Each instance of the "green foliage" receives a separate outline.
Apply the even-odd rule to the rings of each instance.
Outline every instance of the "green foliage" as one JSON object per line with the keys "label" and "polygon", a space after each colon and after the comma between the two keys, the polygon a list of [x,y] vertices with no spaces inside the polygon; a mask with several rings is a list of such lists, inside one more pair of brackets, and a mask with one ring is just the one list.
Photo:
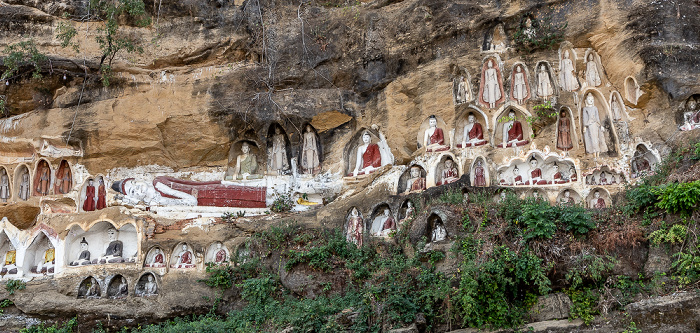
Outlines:
{"label": "green foliage", "polygon": [[598,313],[596,307],[598,298],[595,292],[590,289],[578,290],[572,289],[567,290],[567,294],[570,298],[572,302],[572,306],[569,311],[570,319],[575,319],[579,318],[583,320],[585,325],[590,325],[594,319],[594,315]]}
{"label": "green foliage", "polygon": [[557,206],[558,221],[565,226],[566,230],[578,234],[586,234],[591,230],[596,228],[596,224],[591,215],[582,205],[564,206]]}
{"label": "green foliage", "polygon": [[234,284],[242,282],[244,280],[255,277],[263,271],[260,265],[259,259],[251,259],[237,266],[227,265],[218,265],[211,263],[207,264],[206,271],[208,274],[208,278],[200,281],[205,283],[207,286],[224,290],[230,289]]}
{"label": "green foliage", "polygon": [[673,255],[678,259],[672,263],[671,267],[674,271],[673,279],[676,279],[681,286],[686,286],[692,284],[700,279],[700,247],[696,247],[687,252],[679,252]]}
{"label": "green foliage", "polygon": [[313,269],[329,272],[335,267],[331,259],[335,257],[346,258],[352,255],[353,249],[355,245],[347,242],[340,229],[335,232],[325,232],[322,240],[312,243],[299,250],[289,250],[286,254],[289,259],[284,267],[289,271],[295,266],[301,263],[307,263]]}
{"label": "green foliage", "polygon": [[688,231],[686,226],[679,224],[675,224],[668,228],[666,226],[663,222],[661,228],[649,234],[648,238],[653,245],[657,246],[663,243],[668,243],[672,244],[677,243],[681,243],[685,240]]}
{"label": "green foliage", "polygon": [[555,233],[558,225],[564,226],[566,230],[578,234],[584,234],[597,227],[590,214],[584,207],[577,205],[572,206],[562,205],[551,205],[547,202],[543,200],[528,199],[521,202],[521,214],[518,219],[524,227],[524,236],[525,240],[536,239],[550,239]]}
{"label": "green foliage", "polygon": [[698,142],[693,145],[693,147],[691,159],[696,160],[700,160],[700,142]]}
{"label": "green foliage", "polygon": [[7,115],[6,102],[6,96],[4,95],[0,95],[0,115],[5,116]]}
{"label": "green foliage", "polygon": [[688,216],[697,209],[700,202],[700,180],[686,183],[673,183],[658,187],[651,192],[658,195],[659,200],[656,204],[657,207],[665,210],[671,213],[680,213],[684,216]]}
{"label": "green foliage", "polygon": [[567,273],[566,274],[566,280],[570,282],[573,290],[581,286],[586,282],[592,283],[596,285],[602,282],[605,273],[613,269],[617,261],[614,257],[608,256],[603,256],[592,254],[581,254],[572,259]]}
{"label": "green foliage", "polygon": [[620,333],[642,333],[642,330],[638,328],[637,327],[635,322],[630,322],[630,323],[626,330],[625,330]]}
{"label": "green foliage", "polygon": [[27,328],[20,330],[21,333],[70,333],[74,332],[77,328],[77,318],[73,318],[62,325],[58,323],[47,327],[44,323],[37,325],[31,326]]}
{"label": "green foliage", "polygon": [[293,207],[294,203],[291,197],[287,194],[278,194],[270,207],[270,210],[277,213],[290,211]]}
{"label": "green foliage", "polygon": [[20,280],[17,280],[11,279],[7,281],[5,285],[5,289],[9,292],[10,295],[13,295],[16,291],[23,290],[26,288],[26,283]]}
{"label": "green foliage", "polygon": [[452,204],[455,205],[460,204],[464,202],[464,197],[462,193],[459,189],[451,189],[442,193],[437,201],[440,203]]}
{"label": "green foliage", "polygon": [[57,29],[57,33],[56,37],[61,43],[61,47],[65,48],[70,46],[76,53],[79,52],[79,44],[71,39],[77,35],[77,31],[74,27],[69,20],[70,16],[67,12],[62,15],[63,20],[58,23]]}
{"label": "green foliage", "polygon": [[[567,26],[567,24],[557,25],[552,23],[551,19],[551,15],[542,15],[542,19],[537,19],[531,14],[527,14],[523,16],[521,25],[513,36],[514,43],[517,50],[522,53],[531,54],[538,50],[551,49],[557,44],[563,41],[563,31]],[[531,33],[528,33],[528,29],[525,24],[527,17],[531,18],[532,28]]]}
{"label": "green foliage", "polygon": [[33,78],[38,79],[42,78],[41,71],[41,64],[47,60],[47,57],[38,50],[33,39],[28,40],[8,45],[2,52],[7,56],[3,59],[3,63],[5,70],[0,77],[0,80],[6,80],[16,75],[23,66],[29,66],[33,67],[33,71],[31,73]]}

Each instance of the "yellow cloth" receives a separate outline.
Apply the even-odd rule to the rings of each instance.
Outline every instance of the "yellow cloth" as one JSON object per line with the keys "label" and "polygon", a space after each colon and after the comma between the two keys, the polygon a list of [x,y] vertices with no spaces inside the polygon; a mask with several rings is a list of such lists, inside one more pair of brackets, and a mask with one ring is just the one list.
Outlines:
{"label": "yellow cloth", "polygon": [[5,260],[5,265],[15,264],[16,262],[16,250],[11,250],[6,253]]}
{"label": "yellow cloth", "polygon": [[317,205],[320,203],[315,202],[307,201],[309,200],[305,200],[301,197],[297,199],[297,203],[301,205],[311,206],[313,205]]}
{"label": "yellow cloth", "polygon": [[52,262],[55,258],[55,249],[53,248],[49,248],[51,249],[47,249],[45,253],[44,263],[48,263]]}

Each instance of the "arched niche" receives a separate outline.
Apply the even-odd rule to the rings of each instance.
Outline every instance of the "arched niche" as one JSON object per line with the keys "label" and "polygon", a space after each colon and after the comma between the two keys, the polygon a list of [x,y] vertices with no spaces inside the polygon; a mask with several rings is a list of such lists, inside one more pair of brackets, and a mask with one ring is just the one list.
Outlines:
{"label": "arched niche", "polygon": [[457,162],[456,157],[450,153],[446,153],[441,155],[438,161],[434,167],[434,181],[436,185],[443,185],[455,182],[459,180],[462,174],[460,167]]}
{"label": "arched niche", "polygon": [[[255,142],[251,140],[240,140],[231,145],[228,156],[228,164],[227,171],[225,175],[225,180],[242,180],[243,178],[242,174],[246,171],[250,171],[246,179],[261,179],[265,169],[265,159],[259,145]],[[238,170],[238,174],[236,176],[236,167],[238,163],[238,157],[243,155],[243,148],[245,145],[249,151],[247,161],[242,163],[251,167],[242,170]]]}
{"label": "arched niche", "polygon": [[428,218],[426,228],[426,232],[425,236],[430,243],[434,243],[443,241],[447,239],[448,233],[444,223],[443,218],[437,212],[433,212]]}
{"label": "arched niche", "polygon": [[493,27],[486,32],[482,45],[482,51],[486,51],[501,52],[507,49],[508,36],[506,35],[503,23],[496,23]]}
{"label": "arched niche", "polygon": [[625,176],[623,172],[616,171],[612,169],[606,165],[596,169],[589,173],[585,177],[585,184],[590,185],[599,185],[603,186],[610,185],[623,185],[627,182]]}
{"label": "arched niche", "polygon": [[[426,189],[426,171],[424,167],[418,164],[414,164],[408,166],[406,170],[403,172],[399,178],[397,186],[397,194],[405,194],[414,192],[418,192],[422,191]],[[419,177],[413,177],[411,173],[413,168],[413,172]]]}
{"label": "arched niche", "polygon": [[471,77],[467,69],[460,66],[455,66],[455,72],[453,75],[453,85],[452,90],[454,99],[454,104],[458,105],[472,101],[474,95],[472,91]]}
{"label": "arched niche", "polygon": [[12,201],[12,190],[13,188],[10,175],[7,170],[4,166],[0,166],[0,203],[6,203]]}
{"label": "arched niche", "polygon": [[629,123],[630,119],[620,93],[616,91],[611,91],[610,96],[609,105],[612,119],[620,144],[626,146],[630,143]]}
{"label": "arched niche", "polygon": [[31,192],[33,196],[42,196],[49,195],[51,191],[52,181],[52,171],[49,162],[44,159],[39,159],[35,167],[35,171],[34,180]]}
{"label": "arched niche", "polygon": [[563,151],[569,151],[573,149],[578,149],[578,133],[576,130],[576,122],[573,113],[570,108],[563,106],[557,114],[557,123],[555,136],[556,148]]}
{"label": "arched niche", "polygon": [[548,100],[555,96],[557,96],[559,92],[559,86],[555,77],[553,73],[552,67],[548,61],[541,60],[537,63],[535,69],[535,80],[536,86],[533,90],[535,95],[545,100]]}
{"label": "arched niche", "polygon": [[14,175],[14,179],[15,197],[17,201],[24,201],[28,200],[32,193],[31,188],[31,174],[28,166],[24,164],[21,164],[15,168]]}
{"label": "arched niche", "polygon": [[124,276],[117,274],[111,278],[107,286],[107,297],[114,299],[124,298],[128,296],[128,281]]}
{"label": "arched niche", "polygon": [[[108,221],[99,221],[91,226],[86,232],[78,224],[73,224],[69,229],[68,235],[65,242],[65,261],[70,266],[81,266],[80,256],[83,251],[81,245],[84,238],[87,245],[87,251],[89,251],[90,264],[102,264],[125,263],[135,262],[135,259],[138,255],[139,247],[137,241],[137,232],[135,226],[131,224],[126,224],[118,229]],[[118,256],[118,251],[121,246],[121,256]],[[112,233],[111,229],[117,232]],[[110,240],[111,236],[115,240]]]}
{"label": "arched niche", "polygon": [[[529,143],[529,139],[532,134],[532,130],[526,120],[528,116],[532,116],[530,112],[526,109],[520,106],[514,104],[508,103],[501,108],[493,117],[494,129],[491,140],[494,145],[499,148],[504,148],[504,143],[507,143],[507,148],[524,146]],[[510,123],[510,121],[513,121],[511,128],[514,135],[509,141],[509,135],[507,131],[504,131],[506,125]],[[521,130],[522,134],[522,138],[518,140],[517,130],[518,126]],[[513,119],[509,116],[513,113]],[[517,122],[521,125],[516,125]],[[504,132],[505,134],[505,141],[504,138]]]}
{"label": "arched niche", "polygon": [[680,130],[687,131],[695,129],[700,127],[700,94],[694,94],[689,97],[681,106],[679,109],[680,111],[677,117],[677,121],[681,124]]}
{"label": "arched niche", "polygon": [[357,207],[351,207],[346,214],[344,231],[345,229],[346,240],[355,244],[360,247],[363,245],[364,231],[365,228],[362,214]]}
{"label": "arched niche", "polygon": [[654,170],[656,166],[659,162],[659,158],[651,151],[647,145],[643,143],[640,143],[636,146],[631,163],[632,177],[634,178],[639,177],[645,174],[650,173]]}
{"label": "arched niche", "polygon": [[576,181],[577,179],[574,162],[568,158],[564,159],[553,156],[550,155],[544,159],[544,162],[541,167],[543,172],[543,176],[548,182],[550,184],[558,185]]}
{"label": "arched niche", "polygon": [[575,91],[579,89],[581,85],[576,74],[578,72],[576,67],[577,61],[577,54],[572,44],[567,41],[563,41],[559,49],[559,79],[558,81],[562,91]]}
{"label": "arched niche", "polygon": [[301,146],[299,150],[298,161],[299,170],[302,174],[313,175],[319,173],[321,170],[323,155],[322,147],[317,130],[309,123],[305,123],[302,127],[303,131],[300,142]]}
{"label": "arched niche", "polygon": [[381,203],[374,208],[370,220],[366,224],[370,235],[377,237],[385,237],[389,235],[393,231],[397,230],[397,224],[391,209],[389,205],[385,203]]}
{"label": "arched niche", "polygon": [[[586,197],[586,208],[597,209],[612,208],[612,201],[611,197],[609,193],[605,188],[597,187],[592,189]],[[596,198],[596,193],[598,193],[600,197]]]}
{"label": "arched niche", "polygon": [[567,188],[562,190],[557,194],[556,203],[562,205],[576,205],[581,203],[582,199],[580,194],[572,188]]}
{"label": "arched niche", "polygon": [[89,276],[80,282],[78,289],[78,298],[100,298],[102,293],[101,287],[99,281],[91,276]]}
{"label": "arched niche", "polygon": [[523,194],[523,199],[540,200],[548,202],[550,202],[549,193],[550,192],[543,190],[545,189],[537,188],[532,188],[528,190],[526,190]]}
{"label": "arched niche", "polygon": [[167,258],[166,254],[160,246],[154,246],[148,251],[144,261],[144,267],[151,268],[162,268],[167,267]]}
{"label": "arched niche", "polygon": [[586,107],[588,96],[593,96],[593,104],[597,109],[600,123],[605,129],[603,132],[604,135],[605,145],[601,145],[602,150],[599,153],[603,153],[607,152],[609,157],[616,157],[618,154],[618,139],[611,120],[610,111],[606,100],[600,91],[594,88],[588,88],[582,91],[583,100],[580,104],[579,117],[580,121],[579,125],[581,129],[580,135],[582,136],[586,153],[592,153],[592,147],[588,148],[589,140],[585,134],[586,128],[584,125],[585,118],[584,114],[584,110]]}
{"label": "arched niche", "polygon": [[475,158],[470,167],[470,185],[478,187],[483,187],[490,186],[490,175],[488,166],[485,159],[480,156]]}
{"label": "arched niche", "polygon": [[[478,100],[480,104],[489,109],[494,109],[504,102],[506,97],[505,90],[503,85],[504,81],[502,71],[502,63],[497,55],[490,55],[484,59],[481,71],[481,76]],[[495,71],[490,71],[491,68]]]}
{"label": "arched niche", "polygon": [[0,263],[0,276],[4,277],[17,275],[18,271],[17,252],[17,247],[18,243],[9,238],[4,229],[0,233],[0,257],[2,260]]}
{"label": "arched niche", "polygon": [[[441,116],[431,115],[422,122],[417,133],[417,146],[419,149],[423,147],[428,147],[427,151],[437,152],[449,150],[452,143],[451,141],[449,128]],[[436,128],[430,134],[430,123],[431,119],[435,119],[436,123]]]}
{"label": "arched niche", "polygon": [[415,208],[415,204],[409,199],[405,199],[407,200],[404,200],[399,208],[398,215],[399,220],[399,224],[403,224],[401,223],[404,222],[408,219],[413,217],[416,213]]}
{"label": "arched niche", "polygon": [[48,236],[44,231],[40,231],[34,238],[25,252],[23,264],[25,271],[29,270],[29,274],[46,275],[53,275],[55,271],[56,240]]}
{"label": "arched niche", "polygon": [[80,191],[80,200],[79,211],[85,212],[99,210],[106,208],[106,183],[102,174],[94,177],[90,177],[82,184]]}
{"label": "arched niche", "polygon": [[209,244],[205,257],[205,263],[223,264],[230,261],[230,253],[226,245],[219,241]]}
{"label": "arched niche", "polygon": [[509,96],[511,100],[519,104],[523,104],[532,97],[530,83],[531,77],[527,66],[522,62],[517,62],[513,65],[509,81],[510,83]]}
{"label": "arched niche", "polygon": [[290,167],[291,147],[289,139],[283,127],[277,123],[271,123],[268,129],[267,138],[267,164],[269,173],[275,175],[282,175],[289,174],[291,171]]}
{"label": "arched niche", "polygon": [[640,94],[640,88],[635,77],[629,76],[624,80],[625,99],[627,99],[631,104],[636,105],[638,101]]}
{"label": "arched niche", "polygon": [[140,297],[157,296],[158,294],[158,282],[156,276],[149,272],[141,275],[136,285],[135,290],[135,295]]}
{"label": "arched niche", "polygon": [[594,49],[588,48],[584,54],[584,71],[585,81],[589,87],[597,87],[604,83],[605,76],[604,71],[600,57]]}
{"label": "arched niche", "polygon": [[248,242],[239,245],[235,250],[235,255],[234,259],[235,261],[235,265],[240,265],[245,263],[252,258],[252,256]]}
{"label": "arched niche", "polygon": [[[345,146],[344,153],[344,158],[346,165],[346,174],[351,177],[356,167],[358,167],[358,176],[364,174],[362,171],[365,164],[378,168],[385,165],[393,164],[394,160],[387,143],[380,140],[380,132],[374,129],[361,128],[358,132],[357,131]],[[361,157],[362,159],[358,161],[358,148],[364,145],[364,139],[366,133],[369,139],[369,145]],[[366,162],[364,157],[369,157]],[[376,148],[369,148],[376,146]],[[370,173],[374,171],[373,169]]]}
{"label": "arched niche", "polygon": [[191,269],[196,267],[196,258],[194,249],[190,245],[185,242],[181,242],[176,245],[173,249],[172,254],[170,260],[170,268],[179,269]]}
{"label": "arched niche", "polygon": [[[487,115],[477,107],[471,106],[459,113],[456,121],[455,138],[456,147],[461,148],[475,147],[484,145],[488,143],[490,128]],[[469,117],[474,116],[474,122],[473,124],[469,122]],[[480,132],[482,136],[480,142],[478,135]],[[470,135],[475,138],[470,142]]]}
{"label": "arched niche", "polygon": [[73,186],[73,178],[71,168],[69,162],[62,159],[56,172],[56,179],[54,187],[54,194],[66,194],[70,192]]}

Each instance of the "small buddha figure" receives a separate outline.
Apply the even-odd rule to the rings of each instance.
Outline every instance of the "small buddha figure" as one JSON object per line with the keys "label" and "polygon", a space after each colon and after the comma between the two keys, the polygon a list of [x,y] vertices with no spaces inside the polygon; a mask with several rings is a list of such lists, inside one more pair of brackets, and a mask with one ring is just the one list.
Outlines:
{"label": "small buddha figure", "polygon": [[116,294],[112,297],[115,298],[124,298],[128,296],[128,284],[125,278],[121,276],[120,282],[117,288]]}
{"label": "small buddha figure", "polygon": [[287,170],[289,169],[287,158],[286,146],[284,134],[282,134],[280,127],[276,126],[275,129],[275,133],[272,138],[272,149],[271,154],[270,165],[271,169],[281,175]]}
{"label": "small buddha figure", "polygon": [[508,113],[508,120],[503,126],[503,138],[502,143],[498,146],[501,148],[513,147],[522,146],[528,143],[529,141],[524,139],[524,135],[521,122],[516,120],[516,116],[515,111],[511,110]]}
{"label": "small buddha figure", "polygon": [[7,202],[10,196],[9,177],[8,177],[3,168],[0,178],[0,202]]}
{"label": "small buddha figure", "polygon": [[139,296],[150,296],[157,295],[157,285],[155,282],[153,275],[149,274],[148,273],[147,280],[143,285],[143,289],[139,294]]}
{"label": "small buddha figure", "polygon": [[442,185],[452,183],[458,181],[459,179],[458,171],[454,164],[452,159],[448,158],[444,163],[444,168],[442,171],[440,184]]}
{"label": "small buddha figure", "polygon": [[5,253],[4,261],[1,267],[0,274],[3,276],[7,274],[17,274],[16,256],[16,252],[15,248],[11,242],[9,244],[9,250]]}
{"label": "small buddha figure", "polygon": [[546,100],[548,97],[552,96],[554,92],[553,93],[552,84],[549,75],[546,69],[545,65],[541,65],[537,76],[538,78],[538,83],[537,94]]}
{"label": "small buddha figure", "polygon": [[410,172],[410,177],[407,181],[406,189],[405,194],[421,191],[426,189],[426,182],[424,177],[422,177],[422,173],[420,168],[416,166],[412,166]]}
{"label": "small buddha figure", "polygon": [[88,249],[88,243],[85,238],[86,237],[83,237],[81,242],[80,243],[81,252],[80,253],[78,259],[74,261],[69,264],[71,266],[77,266],[88,265],[92,262],[90,262],[90,257],[91,255]]}
{"label": "small buddha figure", "polygon": [[572,60],[570,59],[570,55],[569,50],[565,50],[562,57],[560,64],[560,83],[562,90],[567,91],[573,91],[579,89],[578,79],[577,81],[575,71]]}
{"label": "small buddha figure", "polygon": [[86,298],[99,298],[100,296],[100,288],[99,284],[96,279],[91,277],[91,279],[89,283],[89,286],[85,295]]}
{"label": "small buddha figure", "polygon": [[363,243],[363,237],[364,229],[363,220],[358,211],[357,208],[353,208],[349,217],[348,222],[348,228],[346,237],[347,241],[355,244],[359,247],[362,247]]}
{"label": "small buddha figure", "polygon": [[379,131],[380,140],[379,144],[371,143],[371,136],[368,130],[362,134],[362,140],[363,144],[357,147],[356,158],[356,166],[352,173],[354,177],[360,174],[368,174],[374,171],[384,165],[393,163],[393,156],[391,153],[383,133]]}
{"label": "small buddha figure", "polygon": [[465,76],[461,76],[458,81],[457,90],[456,97],[455,95],[456,104],[461,104],[466,102],[471,99],[471,94],[469,90],[467,79]]}
{"label": "small buddha figure", "polygon": [[567,115],[567,111],[561,110],[558,123],[557,140],[557,148],[566,151],[568,151],[573,148],[573,143],[571,137],[571,122]]}
{"label": "small buddha figure", "polygon": [[561,198],[559,199],[559,203],[562,205],[566,205],[571,206],[575,204],[575,201],[573,197],[572,198],[570,192],[568,189],[564,191]]}
{"label": "small buddha figure", "polygon": [[124,262],[123,257],[122,259],[123,245],[122,241],[117,240],[117,231],[114,227],[110,227],[107,232],[109,243],[104,254],[99,261],[101,264],[108,263],[113,263]]}
{"label": "small buddha figure", "polygon": [[36,190],[39,195],[43,196],[48,195],[49,190],[50,178],[50,169],[43,160],[39,165],[39,173],[38,171],[39,178]]}
{"label": "small buddha figure", "polygon": [[554,172],[553,177],[552,183],[557,184],[562,184],[567,182],[566,178],[565,180],[562,174],[559,170],[559,167],[557,163],[554,163],[552,167]]}
{"label": "small buddha figure", "polygon": [[216,246],[216,251],[214,257],[214,262],[217,264],[222,264],[227,261],[228,261],[228,254],[227,254],[225,249],[221,247],[224,245],[220,242],[218,242]]}
{"label": "small buddha figure", "polygon": [[522,175],[520,175],[519,169],[516,165],[513,170],[513,180],[512,184],[515,185],[524,185],[525,183],[523,182]]}
{"label": "small buddha figure", "polygon": [[438,242],[442,241],[446,238],[447,234],[446,230],[441,221],[436,221],[433,229],[431,235],[431,242]]}
{"label": "small buddha figure", "polygon": [[530,18],[528,16],[525,21],[525,26],[523,30],[523,35],[531,39],[535,37],[536,32],[533,26],[532,27],[532,22]]}
{"label": "small buddha figure", "polygon": [[400,220],[399,221],[399,225],[401,225],[407,220],[413,217],[414,210],[415,210],[413,205],[411,201],[408,201],[407,204],[406,210],[404,214],[404,218]]}
{"label": "small buddha figure", "polygon": [[20,199],[25,201],[29,199],[30,193],[29,173],[25,173],[23,174],[22,175],[22,179],[20,184],[19,195]]}
{"label": "small buddha figure", "polygon": [[530,166],[531,166],[530,173],[530,180],[525,183],[527,185],[546,185],[547,181],[543,179],[542,172],[541,168],[538,167],[538,162],[536,158],[532,157],[529,162]]}
{"label": "small buddha figure", "polygon": [[606,208],[606,204],[603,198],[600,197],[600,193],[597,189],[594,193],[594,197],[590,202],[590,208],[598,209],[602,209]]}
{"label": "small buddha figure", "polygon": [[576,182],[577,180],[577,175],[576,170],[574,166],[572,166],[569,171],[569,181],[572,182]]}
{"label": "small buddha figure", "polygon": [[43,259],[39,262],[35,270],[35,273],[50,274],[54,274],[55,256],[55,250],[52,244],[49,241],[49,247],[44,253]]}
{"label": "small buddha figure", "polygon": [[507,197],[507,195],[505,191],[501,191],[498,197],[498,203],[502,203],[506,201]]}
{"label": "small buddha figure", "polygon": [[602,185],[608,185],[608,180],[605,172],[601,172],[599,180],[599,184]]}
{"label": "small buddha figure", "polygon": [[165,267],[164,260],[164,256],[160,248],[155,248],[154,250],[154,254],[150,262],[145,265],[146,267],[150,267],[157,268]]}
{"label": "small buddha figure", "polygon": [[432,115],[429,118],[429,127],[425,131],[424,135],[423,144],[426,148],[426,152],[431,152],[444,151],[450,149],[445,144],[444,132],[441,128],[437,127],[437,120],[436,116]]}
{"label": "small buddha figure", "polygon": [[586,65],[586,81],[589,86],[596,87],[600,85],[601,81],[598,70],[598,67],[594,59],[593,53],[589,53]]}
{"label": "small buddha figure", "polygon": [[[132,178],[116,181],[112,183],[111,188],[122,195],[120,199],[126,204],[135,205],[143,203],[148,206],[154,205],[171,206],[196,206],[198,202],[196,197],[188,193],[174,189],[158,181],[154,186],[141,181],[138,181]],[[161,192],[171,197],[162,196],[160,192]]]}
{"label": "small buddha figure", "polygon": [[485,171],[483,167],[483,164],[481,159],[479,159],[476,163],[475,167],[474,168],[474,185],[478,187],[485,187],[486,185],[486,180]]}
{"label": "small buddha figure", "polygon": [[618,102],[616,94],[613,94],[611,104],[611,108],[613,116],[613,121],[618,121],[622,120],[622,113],[619,102]]}
{"label": "small buddha figure", "polygon": [[586,152],[594,155],[594,158],[598,158],[600,153],[608,151],[605,138],[605,129],[600,118],[598,109],[594,104],[594,96],[590,93],[588,93],[585,100],[585,106],[582,111],[584,140],[585,144]]}
{"label": "small buddha figure", "polygon": [[473,112],[470,112],[467,118],[468,122],[464,127],[461,145],[458,146],[462,148],[480,146],[485,144],[488,142],[484,138],[482,125],[476,121],[476,118]]}
{"label": "small buddha figure", "polygon": [[171,264],[171,268],[194,268],[196,264],[193,264],[193,255],[191,251],[189,251],[186,244],[182,244],[181,251],[177,257],[178,259],[176,263],[172,265]]}
{"label": "small buddha figure", "polygon": [[492,59],[489,59],[487,65],[487,69],[485,69],[483,76],[483,89],[482,96],[483,100],[491,109],[495,108],[497,102],[501,99],[502,95],[502,88],[500,85],[498,72],[496,68],[494,68],[494,63]]}
{"label": "small buddha figure", "polygon": [[97,193],[97,201],[95,207],[95,209],[100,210],[106,208],[106,189],[103,178],[99,178],[98,182],[99,182]]}
{"label": "small buddha figure", "polygon": [[94,211],[95,209],[95,189],[94,182],[93,178],[88,180],[88,184],[86,187],[83,208],[84,211]]}
{"label": "small buddha figure", "polygon": [[226,180],[239,180],[258,179],[262,177],[257,173],[258,166],[257,159],[255,155],[250,153],[250,147],[248,143],[244,142],[241,147],[242,154],[238,156],[237,155],[235,168],[233,169],[232,174],[225,176]]}
{"label": "small buddha figure", "polygon": [[467,191],[463,192],[463,202],[468,204],[469,202],[469,192],[465,192]]}
{"label": "small buddha figure", "polygon": [[539,191],[535,190],[532,193],[532,198],[537,201],[542,200],[542,197],[540,196]]}
{"label": "small buddha figure", "polygon": [[313,131],[310,125],[306,125],[306,131],[303,136],[302,153],[301,161],[302,171],[306,174],[313,174],[319,171],[320,167],[320,162],[317,143],[316,135]]}
{"label": "small buddha figure", "polygon": [[384,209],[383,215],[377,217],[374,223],[378,223],[381,227],[379,229],[374,235],[378,237],[388,237],[392,231],[396,231],[397,227],[394,219],[391,215],[390,209]]}
{"label": "small buddha figure", "polygon": [[72,180],[72,175],[69,167],[66,161],[63,161],[57,175],[59,186],[58,186],[60,194],[66,194],[70,191]]}
{"label": "small buddha figure", "polygon": [[513,73],[513,85],[512,96],[519,104],[523,104],[524,100],[528,97],[529,93],[526,81],[525,72],[524,74],[521,64],[516,67],[515,73]]}

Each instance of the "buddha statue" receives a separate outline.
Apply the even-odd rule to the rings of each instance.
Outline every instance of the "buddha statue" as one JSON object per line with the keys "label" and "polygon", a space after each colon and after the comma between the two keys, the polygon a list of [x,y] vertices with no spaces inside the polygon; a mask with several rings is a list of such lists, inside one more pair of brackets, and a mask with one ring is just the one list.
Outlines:
{"label": "buddha statue", "polygon": [[225,180],[242,180],[259,179],[263,177],[257,173],[258,167],[257,159],[255,155],[250,153],[250,147],[247,142],[243,142],[241,148],[241,153],[236,159],[236,164],[231,174],[227,173]]}
{"label": "buddha statue", "polygon": [[524,138],[524,134],[521,122],[517,120],[516,116],[515,111],[511,110],[508,113],[508,121],[504,123],[503,128],[502,138],[502,143],[497,147],[501,148],[514,147],[522,146],[526,145],[529,141]]}
{"label": "buddha statue", "polygon": [[405,194],[422,191],[426,189],[426,182],[424,177],[422,177],[422,173],[420,167],[416,166],[412,166],[410,170],[410,177],[407,181],[406,187]]}
{"label": "buddha statue", "polygon": [[437,120],[436,116],[432,115],[429,118],[429,127],[425,130],[424,134],[423,145],[426,149],[427,152],[435,152],[449,150],[449,146],[445,145],[445,139],[443,130],[437,126]]}
{"label": "buddha statue", "polygon": [[9,250],[5,254],[4,260],[1,267],[0,271],[0,275],[4,276],[4,275],[8,274],[12,275],[13,274],[17,274],[16,253],[15,248],[11,242],[7,242],[9,243]]}
{"label": "buddha statue", "polygon": [[178,258],[176,263],[172,265],[171,264],[171,268],[193,268],[196,266],[193,262],[193,254],[188,248],[186,244],[182,244],[181,251],[178,255],[177,258]]}
{"label": "buddha statue", "polygon": [[152,251],[154,251],[154,253],[149,263],[146,263],[145,267],[160,268],[165,267],[164,259],[164,255],[161,250],[160,248],[156,248]]}
{"label": "buddha statue", "polygon": [[114,228],[110,227],[107,232],[109,243],[102,257],[99,258],[99,264],[110,263],[116,263],[125,262],[122,256],[123,248],[123,242],[116,239],[118,231]]}
{"label": "buddha statue", "polygon": [[91,264],[90,257],[91,255],[88,249],[88,243],[85,238],[86,237],[83,237],[80,243],[81,252],[80,253],[78,259],[74,261],[69,264],[71,266],[78,266],[87,265]]}
{"label": "buddha statue", "polygon": [[54,274],[55,256],[55,249],[49,241],[49,247],[44,253],[42,260],[38,264],[35,269],[35,273],[48,274]]}
{"label": "buddha statue", "polygon": [[457,146],[461,148],[481,146],[488,142],[484,139],[484,134],[482,125],[476,121],[476,117],[473,112],[470,112],[467,117],[467,124],[464,126],[462,140],[461,144]]}

